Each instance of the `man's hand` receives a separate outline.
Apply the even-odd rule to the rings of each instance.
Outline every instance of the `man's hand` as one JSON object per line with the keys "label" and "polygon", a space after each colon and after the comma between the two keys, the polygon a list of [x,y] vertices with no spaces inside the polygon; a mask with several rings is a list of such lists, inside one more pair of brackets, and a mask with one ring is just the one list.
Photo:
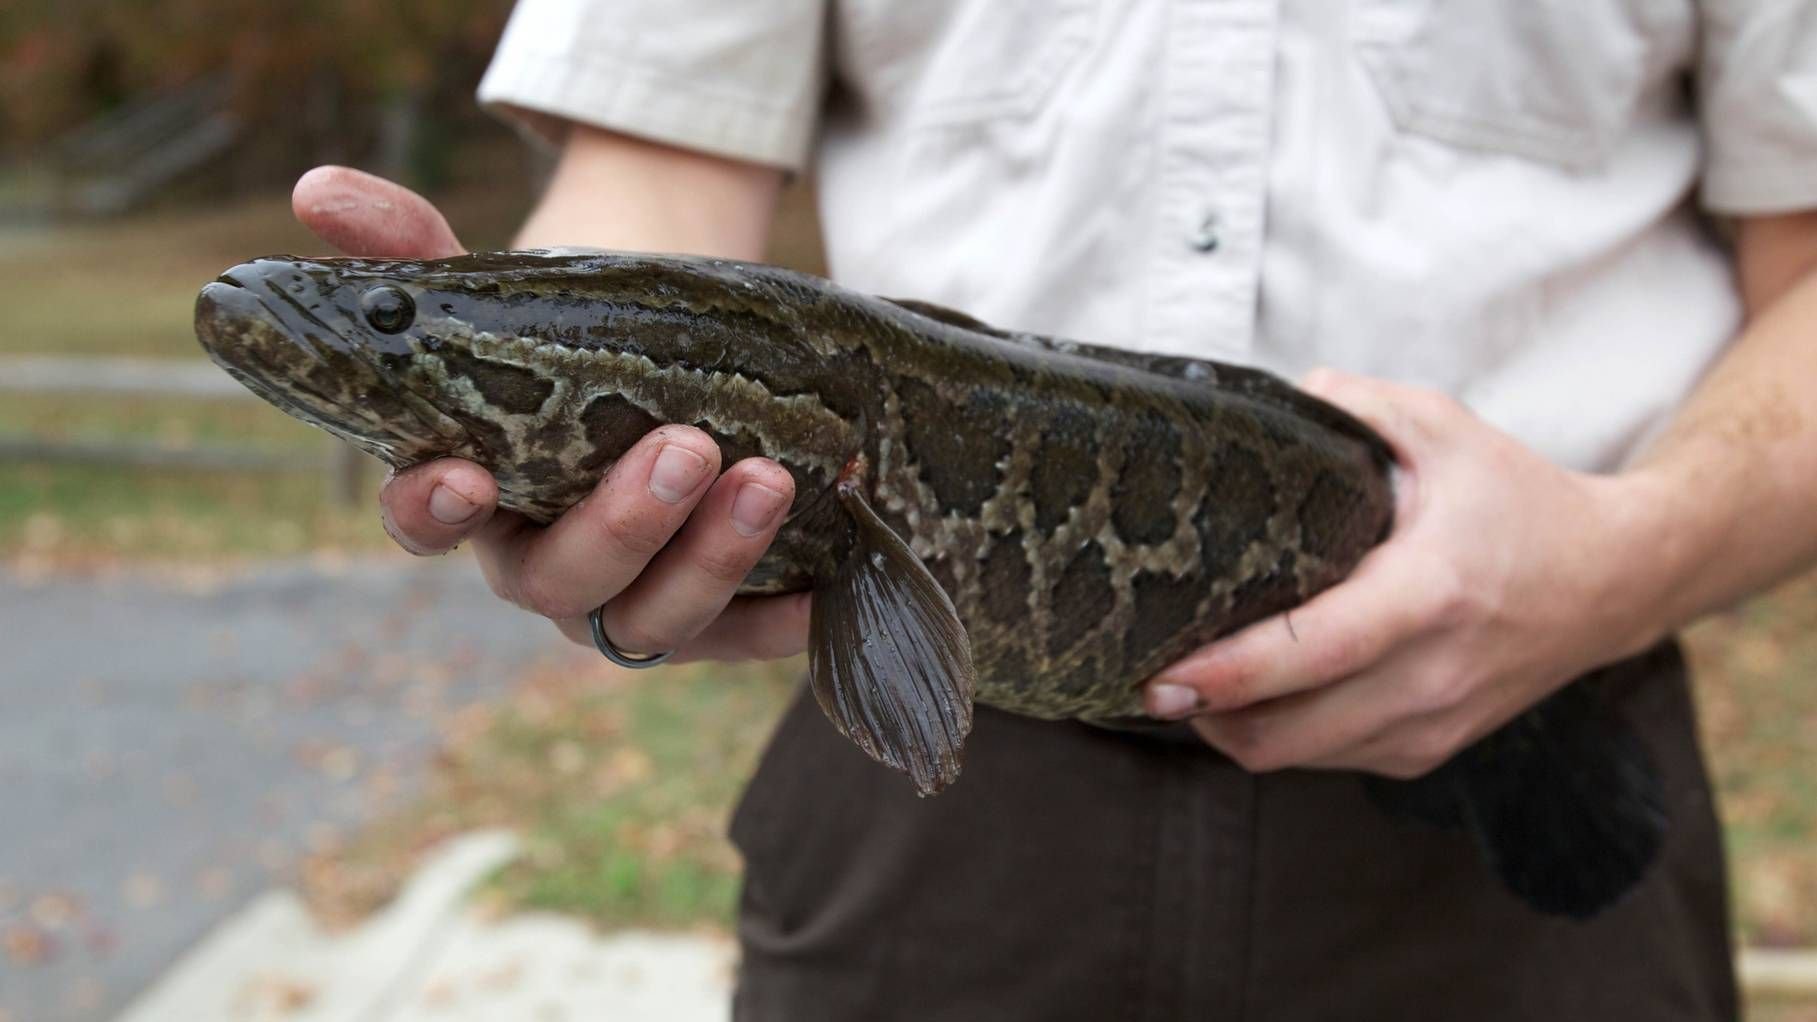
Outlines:
{"label": "man's hand", "polygon": [[1308,377],[1305,388],[1361,418],[1388,439],[1399,459],[1397,519],[1393,534],[1344,581],[1288,614],[1271,617],[1165,668],[1148,686],[1147,709],[1158,718],[1190,717],[1203,738],[1249,770],[1296,766],[1360,769],[1403,778],[1423,774],[1584,671],[1645,648],[1663,634],[1665,626],[1647,611],[1647,594],[1625,591],[1623,565],[1648,554],[1635,520],[1648,512],[1642,494],[1615,478],[1564,471],[1437,393],[1323,370]]}
{"label": "man's hand", "polygon": [[1340,584],[1288,614],[1258,623],[1167,668],[1148,686],[1147,709],[1159,718],[1191,717],[1205,739],[1251,770],[1304,766],[1362,769],[1400,777],[1419,775],[1586,670],[1640,651],[1675,629],[1817,563],[1817,426],[1806,391],[1817,374],[1817,211],[1743,218],[1736,231],[1738,282],[1747,317],[1739,335],[1662,432],[1617,476],[1589,476],[1560,469],[1436,393],[1333,373],[1315,374],[1306,387],[1370,423],[1394,445],[1403,471],[1395,533]]}
{"label": "man's hand", "polygon": [[[617,646],[634,654],[677,650],[676,658],[750,659],[788,656],[805,648],[807,597],[734,598],[735,589],[774,539],[793,497],[793,479],[771,459],[749,458],[721,471],[720,451],[705,433],[685,425],[655,429],[621,458],[588,497],[546,528],[496,508],[498,488],[490,474],[474,463],[449,458],[410,467],[388,480],[381,494],[383,520],[390,535],[413,554],[440,554],[471,537],[487,580],[497,595],[553,620],[572,641],[591,645],[586,615],[603,603],[605,631]],[[292,194],[297,219],[326,241],[349,254],[373,257],[436,258],[461,254],[462,248],[442,215],[422,197],[390,182],[348,169],[324,166],[302,177]]]}

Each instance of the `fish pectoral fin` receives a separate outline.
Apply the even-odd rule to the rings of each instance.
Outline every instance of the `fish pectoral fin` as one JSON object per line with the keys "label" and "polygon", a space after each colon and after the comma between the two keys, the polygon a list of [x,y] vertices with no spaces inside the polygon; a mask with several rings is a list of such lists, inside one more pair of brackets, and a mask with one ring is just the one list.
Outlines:
{"label": "fish pectoral fin", "polygon": [[905,542],[878,517],[855,489],[842,487],[838,498],[856,524],[856,543],[834,577],[821,582],[812,597],[809,654],[810,684],[821,707],[840,731],[876,760],[910,774],[920,795],[934,794],[959,776],[964,741],[971,727],[976,675],[968,637],[950,598]]}

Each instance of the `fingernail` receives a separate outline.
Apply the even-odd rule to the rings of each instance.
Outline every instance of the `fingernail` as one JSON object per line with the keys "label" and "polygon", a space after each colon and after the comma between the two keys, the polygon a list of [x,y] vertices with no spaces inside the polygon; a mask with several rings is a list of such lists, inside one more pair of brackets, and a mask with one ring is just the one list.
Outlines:
{"label": "fingernail", "polygon": [[428,503],[431,516],[444,525],[458,525],[470,520],[478,509],[478,506],[445,484],[438,483],[431,492]]}
{"label": "fingernail", "polygon": [[763,531],[770,525],[785,502],[784,494],[759,483],[749,482],[740,487],[731,510],[731,519],[734,529],[744,536],[755,536]]}
{"label": "fingernail", "polygon": [[692,450],[673,444],[667,444],[659,452],[650,475],[648,486],[652,494],[666,503],[678,503],[696,489],[707,469],[707,461]]}
{"label": "fingernail", "polygon": [[1187,715],[1199,707],[1199,697],[1195,690],[1184,686],[1162,683],[1153,685],[1149,688],[1147,702],[1151,716],[1159,718],[1174,718]]}

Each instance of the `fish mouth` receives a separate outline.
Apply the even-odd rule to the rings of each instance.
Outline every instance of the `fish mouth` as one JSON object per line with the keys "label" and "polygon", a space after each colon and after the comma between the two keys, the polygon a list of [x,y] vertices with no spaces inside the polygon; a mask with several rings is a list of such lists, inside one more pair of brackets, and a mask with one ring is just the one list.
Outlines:
{"label": "fish mouth", "polygon": [[417,395],[329,323],[269,279],[266,267],[257,262],[235,267],[202,287],[196,299],[195,330],[200,345],[215,363],[254,394],[293,417],[324,430],[392,464],[407,465],[465,446],[466,431]]}

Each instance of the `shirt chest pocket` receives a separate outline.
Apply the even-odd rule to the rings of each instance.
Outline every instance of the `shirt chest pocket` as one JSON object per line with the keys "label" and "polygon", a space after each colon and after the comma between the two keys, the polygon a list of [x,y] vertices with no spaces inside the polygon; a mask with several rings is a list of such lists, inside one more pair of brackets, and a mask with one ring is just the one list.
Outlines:
{"label": "shirt chest pocket", "polygon": [[1606,158],[1631,121],[1643,96],[1675,67],[1690,44],[1692,14],[1684,0],[1355,0],[1352,30],[1357,53],[1399,129],[1464,146],[1519,155],[1577,169],[1593,167]]}
{"label": "shirt chest pocket", "polygon": [[1089,50],[1101,0],[846,0],[840,6],[840,42],[851,58],[846,71],[874,98],[905,115],[909,124],[920,127],[954,126],[1031,118],[1046,108],[1063,80]]}

